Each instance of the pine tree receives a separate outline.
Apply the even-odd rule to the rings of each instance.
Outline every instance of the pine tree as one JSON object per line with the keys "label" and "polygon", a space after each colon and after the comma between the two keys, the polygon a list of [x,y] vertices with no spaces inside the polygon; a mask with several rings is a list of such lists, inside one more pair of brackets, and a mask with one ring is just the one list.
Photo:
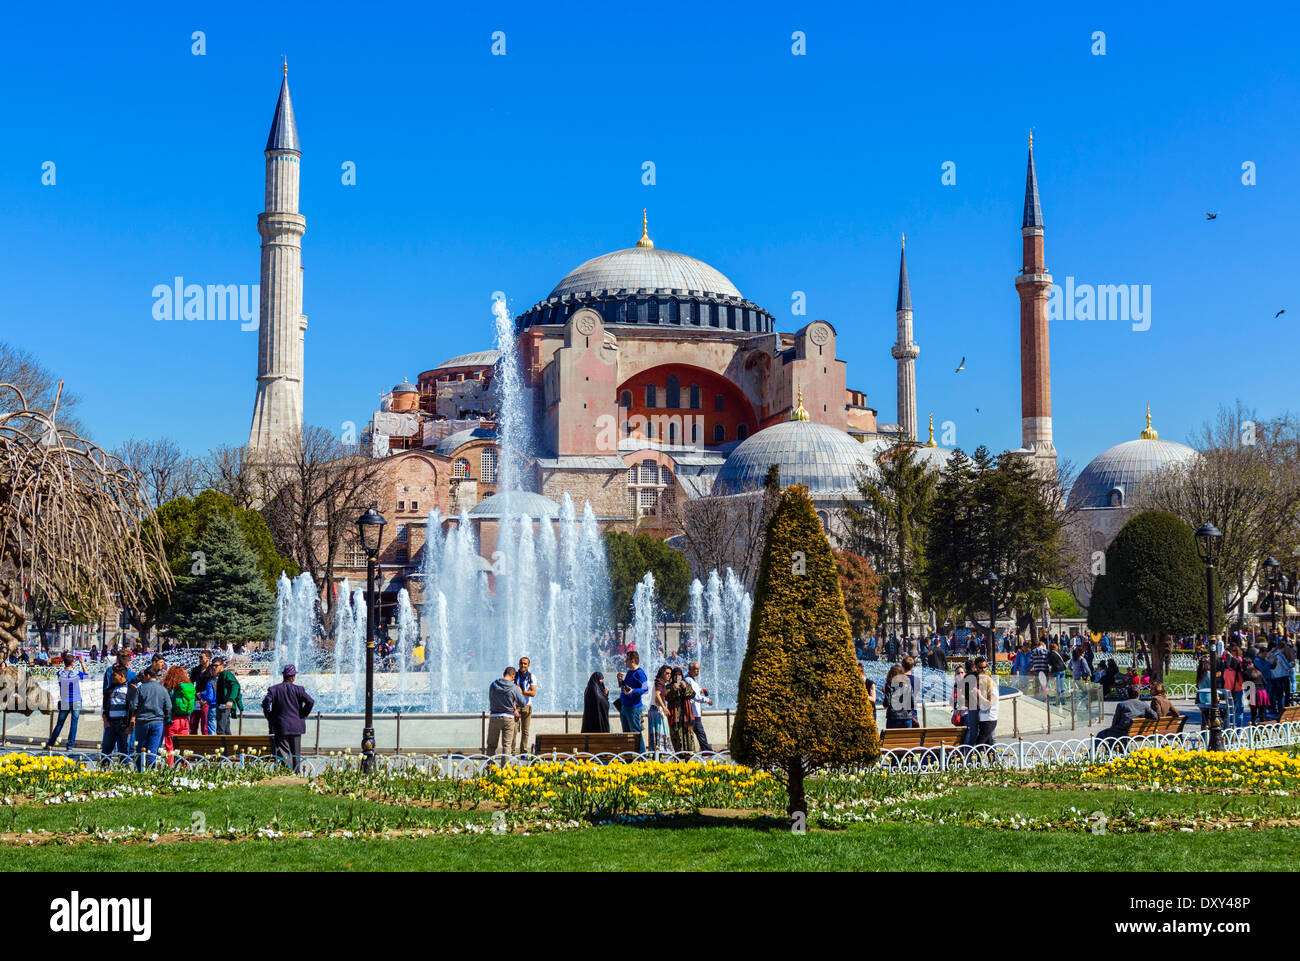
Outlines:
{"label": "pine tree", "polygon": [[256,557],[247,545],[238,527],[224,512],[215,512],[203,533],[190,540],[188,550],[191,560],[189,571],[180,576],[170,617],[172,637],[191,645],[207,645],[266,640],[273,630],[275,602],[259,571]]}
{"label": "pine tree", "polygon": [[781,769],[787,777],[790,814],[807,811],[803,780],[807,771],[818,767],[874,762],[880,755],[879,737],[857,664],[834,556],[804,486],[795,485],[782,491],[766,534],[746,653],[739,681],[738,707],[730,745],[733,757],[748,765]]}

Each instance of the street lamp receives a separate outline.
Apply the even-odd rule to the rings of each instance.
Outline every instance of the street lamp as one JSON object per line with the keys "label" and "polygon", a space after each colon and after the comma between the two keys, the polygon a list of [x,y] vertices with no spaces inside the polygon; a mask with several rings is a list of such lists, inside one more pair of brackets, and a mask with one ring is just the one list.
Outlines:
{"label": "street lamp", "polygon": [[1206,567],[1207,607],[1207,628],[1206,635],[1209,652],[1210,686],[1209,750],[1222,751],[1224,747],[1219,711],[1216,661],[1217,652],[1213,634],[1215,619],[1214,580],[1214,565],[1217,558],[1222,534],[1214,524],[1206,522],[1194,533],[1198,552]]}
{"label": "street lamp", "polygon": [[367,601],[366,656],[365,723],[362,741],[362,772],[369,774],[375,769],[375,733],[373,725],[373,677],[376,617],[375,575],[385,520],[372,505],[357,520],[359,540],[367,558]]}
{"label": "street lamp", "polygon": [[[896,637],[897,633],[899,595],[901,591],[895,586],[891,586],[889,590],[890,596],[891,628],[891,635]],[[899,652],[903,648],[900,640],[899,645]],[[894,652],[896,657],[898,652]]]}
{"label": "street lamp", "polygon": [[990,623],[988,647],[990,670],[995,676],[997,671],[996,664],[995,644],[994,637],[997,606],[996,601],[996,591],[999,578],[995,573],[990,571],[984,578],[989,590],[990,604]]}
{"label": "street lamp", "polygon": [[1270,641],[1277,636],[1277,592],[1279,584],[1281,565],[1279,561],[1270,555],[1263,563],[1264,578],[1270,590],[1271,634]]}

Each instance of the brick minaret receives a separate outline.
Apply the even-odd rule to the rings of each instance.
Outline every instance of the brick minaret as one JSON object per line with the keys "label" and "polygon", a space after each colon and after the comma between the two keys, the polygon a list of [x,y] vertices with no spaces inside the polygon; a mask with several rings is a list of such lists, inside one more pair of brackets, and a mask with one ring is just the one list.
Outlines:
{"label": "brick minaret", "polygon": [[905,237],[903,237],[900,258],[900,268],[896,309],[897,331],[897,341],[890,351],[897,362],[897,396],[898,422],[903,438],[915,442],[918,437],[916,398],[915,361],[919,354],[919,347],[913,341],[913,313],[905,252]]}
{"label": "brick minaret", "polygon": [[299,212],[299,175],[301,154],[287,79],[287,64],[265,152],[265,212],[258,216],[258,229],[262,239],[261,256],[257,391],[248,448],[261,461],[269,460],[275,447],[296,443],[303,421],[304,333],[308,322],[302,312],[301,239],[305,231],[305,219]]}
{"label": "brick minaret", "polygon": [[1020,299],[1022,406],[1022,447],[1032,451],[1044,473],[1054,477],[1056,466],[1056,452],[1053,441],[1051,407],[1049,328],[1049,296],[1054,282],[1045,265],[1043,222],[1035,171],[1032,132],[1030,138],[1022,228],[1023,263],[1021,272],[1014,280]]}

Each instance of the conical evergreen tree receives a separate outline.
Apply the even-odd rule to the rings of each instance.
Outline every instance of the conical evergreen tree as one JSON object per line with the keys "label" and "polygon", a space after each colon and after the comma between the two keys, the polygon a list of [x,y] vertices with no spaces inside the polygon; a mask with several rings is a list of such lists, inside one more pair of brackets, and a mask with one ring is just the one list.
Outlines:
{"label": "conical evergreen tree", "polygon": [[807,811],[803,782],[806,772],[817,767],[874,762],[880,755],[879,737],[857,663],[834,556],[804,487],[797,485],[783,490],[767,531],[754,604],[748,647],[741,671],[737,713],[730,744],[732,755],[744,764],[781,769],[787,776],[790,814]]}
{"label": "conical evergreen tree", "polygon": [[275,603],[258,568],[257,558],[248,547],[240,530],[224,512],[215,512],[203,533],[190,541],[187,551],[191,558],[190,570],[180,576],[170,619],[172,637],[192,645],[206,645],[265,640],[271,635],[274,621]]}

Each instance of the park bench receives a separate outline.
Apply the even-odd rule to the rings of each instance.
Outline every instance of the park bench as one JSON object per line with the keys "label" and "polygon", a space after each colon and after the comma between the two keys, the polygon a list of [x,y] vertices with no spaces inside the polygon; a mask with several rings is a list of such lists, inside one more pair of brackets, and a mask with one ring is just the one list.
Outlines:
{"label": "park bench", "polygon": [[1283,708],[1278,720],[1281,723],[1300,723],[1300,705],[1291,705]]}
{"label": "park bench", "polygon": [[881,751],[890,751],[914,753],[936,751],[942,748],[959,749],[963,743],[968,730],[964,727],[941,727],[937,728],[888,728],[880,730]]}
{"label": "park bench", "polygon": [[1144,718],[1136,718],[1131,725],[1127,736],[1131,737],[1173,734],[1181,733],[1186,723],[1187,715],[1178,715],[1174,716],[1167,716],[1156,719]]}
{"label": "park bench", "polygon": [[554,753],[563,754],[617,754],[637,751],[637,734],[633,732],[612,732],[603,733],[537,734],[534,743],[534,754],[541,755]]}
{"label": "park bench", "polygon": [[184,754],[205,755],[221,754],[225,756],[256,755],[268,756],[273,754],[273,745],[271,736],[239,735],[178,735],[173,736],[173,742],[178,753]]}

